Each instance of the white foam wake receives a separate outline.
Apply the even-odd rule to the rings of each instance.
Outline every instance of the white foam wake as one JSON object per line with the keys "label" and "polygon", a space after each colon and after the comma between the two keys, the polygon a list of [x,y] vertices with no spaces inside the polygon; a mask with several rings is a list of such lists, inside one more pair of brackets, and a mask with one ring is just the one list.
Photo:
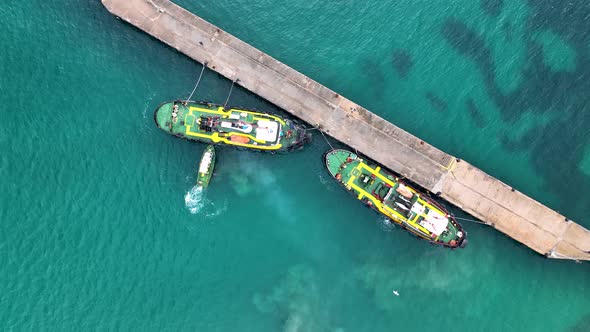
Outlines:
{"label": "white foam wake", "polygon": [[190,189],[190,191],[185,194],[185,206],[192,214],[196,214],[204,216],[206,218],[210,218],[215,217],[220,215],[227,210],[227,201],[224,201],[221,207],[213,202],[207,199],[206,191],[202,186],[196,185]]}
{"label": "white foam wake", "polygon": [[382,230],[389,232],[393,231],[396,227],[394,223],[389,219],[385,217],[381,217],[378,222],[381,226]]}
{"label": "white foam wake", "polygon": [[147,112],[152,101],[155,96],[155,93],[151,93],[149,98],[148,98],[144,104],[144,108],[142,112],[143,119],[146,119],[147,117]]}
{"label": "white foam wake", "polygon": [[185,197],[185,206],[192,214],[196,214],[203,209],[205,198],[203,187],[196,185],[190,189],[190,191],[186,193]]}

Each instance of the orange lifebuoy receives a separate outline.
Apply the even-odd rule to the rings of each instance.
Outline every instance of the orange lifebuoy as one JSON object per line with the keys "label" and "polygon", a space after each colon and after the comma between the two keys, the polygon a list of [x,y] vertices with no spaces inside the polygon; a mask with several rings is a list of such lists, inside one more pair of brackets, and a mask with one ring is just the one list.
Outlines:
{"label": "orange lifebuoy", "polygon": [[230,138],[231,141],[234,142],[240,143],[244,143],[244,144],[249,142],[250,140],[249,138],[241,135],[232,135]]}

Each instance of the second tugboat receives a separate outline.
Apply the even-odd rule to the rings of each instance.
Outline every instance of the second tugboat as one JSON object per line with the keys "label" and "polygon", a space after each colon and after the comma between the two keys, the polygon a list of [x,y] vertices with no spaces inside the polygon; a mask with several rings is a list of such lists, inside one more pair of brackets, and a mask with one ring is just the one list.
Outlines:
{"label": "second tugboat", "polygon": [[215,163],[215,150],[213,146],[209,144],[206,148],[202,156],[199,166],[197,184],[202,187],[207,187],[212,177]]}
{"label": "second tugboat", "polygon": [[324,157],[326,166],[331,175],[358,199],[420,238],[424,239],[432,243],[452,248],[463,247],[467,244],[466,234],[451,214],[443,207],[427,196],[405,184],[398,178],[381,169],[381,167],[364,160],[355,154],[345,150],[338,149],[327,152]]}
{"label": "second tugboat", "polygon": [[223,106],[209,103],[177,100],[163,103],[155,110],[154,117],[157,126],[163,130],[175,136],[212,144],[224,144],[241,148],[274,152],[295,150],[303,146],[311,137],[302,126],[295,123],[291,120],[285,119],[275,115],[242,109],[233,108],[225,109]]}

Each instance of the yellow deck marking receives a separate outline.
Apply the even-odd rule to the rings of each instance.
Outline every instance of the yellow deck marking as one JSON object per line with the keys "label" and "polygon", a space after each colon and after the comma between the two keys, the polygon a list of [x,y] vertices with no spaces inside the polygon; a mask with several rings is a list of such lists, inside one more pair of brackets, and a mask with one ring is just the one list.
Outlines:
{"label": "yellow deck marking", "polygon": [[393,212],[393,218],[400,218],[403,220],[408,220],[396,211],[391,209],[386,206],[380,201],[372,195],[366,191],[355,184],[354,181],[357,177],[352,175],[346,184],[350,187],[359,192],[358,196],[360,200],[363,196],[371,200],[376,207],[377,207],[380,212],[386,215],[392,215]]}
{"label": "yellow deck marking", "polygon": [[[389,185],[393,187],[395,183],[381,174],[375,172],[381,169],[380,167],[372,168],[362,162],[351,171],[351,176],[345,185],[359,192],[358,199],[360,199],[364,196],[370,199],[380,212],[388,216],[405,221],[414,227],[428,234],[431,233],[422,226],[414,221],[402,215],[398,212],[384,204],[372,195],[354,183],[355,178],[362,173],[361,169],[364,169],[382,180]],[[421,202],[425,202],[419,198],[418,198]],[[415,193],[417,191],[411,190]],[[355,171],[357,175],[354,175]],[[413,188],[407,187],[409,189]]]}
{"label": "yellow deck marking", "polygon": [[[212,140],[215,143],[223,142],[226,144],[231,145],[251,148],[265,150],[277,150],[281,148],[283,144],[279,144],[271,146],[262,146],[254,144],[248,144],[244,143],[234,142],[223,137],[219,137],[219,135],[217,132],[210,134],[204,134],[191,131],[191,126],[186,124],[186,135],[204,138]],[[193,111],[197,111],[205,113],[218,114],[225,116],[231,115],[231,111],[223,111],[223,107],[220,107],[216,110],[206,109],[204,108],[191,106],[189,109],[189,114],[185,115],[185,124],[187,123],[187,119],[189,116],[196,117],[193,113]],[[266,143],[266,141],[257,139],[250,135],[238,133],[229,133],[228,138],[234,135],[239,136],[244,136],[254,140],[254,141],[262,143]],[[246,113],[259,114],[254,112],[243,111]],[[277,118],[270,115],[268,116],[270,117]]]}
{"label": "yellow deck marking", "polygon": [[[392,186],[396,183],[378,173],[375,173],[381,168],[377,166],[374,170],[367,165],[361,162],[357,168],[358,169],[364,168],[372,174],[373,174],[381,179],[388,184]],[[442,213],[444,215],[445,213],[435,206],[432,205],[426,201],[419,197],[418,196],[418,201],[431,210],[435,210]],[[416,190],[408,186],[405,187],[414,193],[417,194]]]}
{"label": "yellow deck marking", "polygon": [[[188,114],[186,115],[185,115],[184,119],[185,125],[190,124],[188,125],[192,125],[194,122],[196,118],[194,115]],[[188,120],[189,118],[193,120]]]}
{"label": "yellow deck marking", "polygon": [[418,198],[418,201],[431,210],[434,210],[440,212],[444,215],[445,215],[445,213],[435,206],[432,205],[426,201],[421,198]]}
{"label": "yellow deck marking", "polygon": [[393,186],[396,184],[393,181],[385,177],[381,174],[379,172],[375,172],[375,169],[370,168],[369,166],[361,162],[360,162],[358,166],[357,167],[358,170],[364,169],[366,170],[373,175],[374,175],[382,180],[391,186]]}

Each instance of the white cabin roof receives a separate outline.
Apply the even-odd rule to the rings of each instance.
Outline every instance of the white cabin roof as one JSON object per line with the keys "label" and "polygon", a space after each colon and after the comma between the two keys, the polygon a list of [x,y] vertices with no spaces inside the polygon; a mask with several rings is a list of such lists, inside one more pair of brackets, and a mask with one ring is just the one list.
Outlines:
{"label": "white cabin roof", "polygon": [[265,120],[260,120],[257,122],[256,135],[256,139],[263,140],[269,142],[276,142],[278,135],[279,126],[278,122]]}

